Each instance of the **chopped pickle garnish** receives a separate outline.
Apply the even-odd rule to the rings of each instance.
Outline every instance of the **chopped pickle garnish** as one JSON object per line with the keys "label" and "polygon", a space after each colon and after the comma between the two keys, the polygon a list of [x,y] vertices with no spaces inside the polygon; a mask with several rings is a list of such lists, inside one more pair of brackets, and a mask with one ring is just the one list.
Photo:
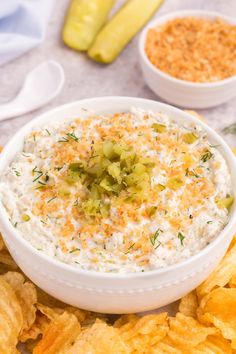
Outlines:
{"label": "chopped pickle garnish", "polygon": [[159,184],[156,185],[156,189],[159,193],[160,192],[166,189],[167,188],[163,185],[159,183]]}
{"label": "chopped pickle garnish", "polygon": [[234,197],[232,196],[230,196],[225,198],[219,199],[217,199],[216,202],[218,206],[220,209],[227,208],[229,210],[231,207],[234,201]]}
{"label": "chopped pickle garnish", "polygon": [[172,177],[174,178],[170,178],[167,183],[167,187],[173,190],[177,190],[183,186],[184,184],[184,183],[181,178],[177,177]]}
{"label": "chopped pickle garnish", "polygon": [[199,138],[193,133],[189,132],[189,133],[182,134],[184,135],[182,137],[184,142],[188,144],[192,144]]}
{"label": "chopped pickle garnish", "polygon": [[30,220],[30,216],[26,214],[22,214],[21,217],[24,222],[28,222]]}
{"label": "chopped pickle garnish", "polygon": [[151,207],[147,208],[147,215],[150,217],[154,216],[156,214],[157,208],[156,206],[149,206]]}
{"label": "chopped pickle garnish", "polygon": [[153,123],[152,126],[153,130],[158,133],[163,133],[166,129],[166,125],[157,123]]}
{"label": "chopped pickle garnish", "polygon": [[[106,197],[117,196],[122,192],[127,194],[127,198],[134,200],[144,200],[151,186],[151,172],[154,165],[152,158],[140,156],[134,151],[132,147],[123,142],[117,143],[109,140],[95,146],[91,156],[87,159],[69,164],[65,181],[69,186],[79,183],[88,190],[86,191],[87,200],[82,204],[82,208],[85,213],[89,215],[94,216],[98,214],[106,215],[110,208],[105,207],[102,202]],[[64,195],[68,194],[63,185],[62,194],[65,189]]]}
{"label": "chopped pickle garnish", "polygon": [[69,187],[65,186],[61,186],[58,191],[59,195],[65,196],[69,196],[71,192],[70,191]]}

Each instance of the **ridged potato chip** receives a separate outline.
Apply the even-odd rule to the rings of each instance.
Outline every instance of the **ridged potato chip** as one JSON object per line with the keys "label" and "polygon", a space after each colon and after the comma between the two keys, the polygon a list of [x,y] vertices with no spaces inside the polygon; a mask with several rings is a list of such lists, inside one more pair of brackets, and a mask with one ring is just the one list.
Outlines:
{"label": "ridged potato chip", "polygon": [[233,244],[222,260],[213,272],[197,289],[197,293],[198,297],[202,298],[203,296],[207,294],[213,289],[218,286],[225,286],[231,279],[236,273],[236,244]]}
{"label": "ridged potato chip", "polygon": [[68,349],[69,350],[81,331],[81,327],[75,315],[72,314],[65,311],[64,313],[56,316],[46,328],[43,334],[42,338],[38,343],[33,350],[33,354],[63,354],[68,353]]}
{"label": "ridged potato chip", "polygon": [[184,352],[180,349],[178,349],[173,341],[167,336],[165,338],[152,348],[151,347],[150,352],[147,353],[149,354],[183,354]]}
{"label": "ridged potato chip", "polygon": [[207,336],[218,333],[217,332],[216,328],[212,327],[207,327],[201,324],[193,318],[186,316],[181,313],[177,313],[176,316],[169,319],[169,323],[170,329],[168,333],[168,337],[172,340],[176,347],[183,350],[187,350],[196,346],[200,343],[206,340]]}
{"label": "ridged potato chip", "polygon": [[179,312],[180,312],[186,316],[196,318],[197,316],[198,300],[197,296],[196,291],[193,291],[182,298],[181,298],[179,306]]}
{"label": "ridged potato chip", "polygon": [[231,347],[230,342],[219,335],[215,335],[217,336],[208,336],[206,340],[198,345],[198,346],[191,350],[190,350],[188,354],[233,354],[233,351]]}
{"label": "ridged potato chip", "polygon": [[214,326],[220,330],[224,338],[231,340],[233,349],[236,349],[236,288],[217,288],[208,294],[202,299],[199,307],[197,312],[199,321],[208,325],[210,324],[214,324]]}
{"label": "ridged potato chip", "polygon": [[26,281],[23,275],[19,273],[15,272],[8,272],[3,275],[4,278],[13,289],[20,304],[22,310],[23,316],[23,325],[21,329],[21,335],[30,328],[34,322],[36,318],[36,311],[37,295],[35,286],[30,282]]}
{"label": "ridged potato chip", "polygon": [[50,320],[43,314],[39,311],[37,311],[35,320],[31,327],[26,331],[25,331],[21,334],[20,339],[21,342],[25,342],[29,340],[30,339],[36,340],[37,339],[39,335],[43,334],[50,322]]}
{"label": "ridged potato chip", "polygon": [[17,352],[16,347],[18,341],[18,337],[22,328],[23,324],[23,316],[21,307],[19,302],[12,288],[4,278],[0,275],[0,354],[12,354]]}
{"label": "ridged potato chip", "polygon": [[119,329],[122,338],[129,347],[132,353],[144,353],[166,336],[169,329],[167,318],[167,313],[163,313],[159,314],[153,314],[140,317],[136,316],[125,316],[116,322],[114,326]]}
{"label": "ridged potato chip", "polygon": [[74,344],[71,348],[66,354],[130,354],[132,353],[122,339],[118,329],[111,326],[100,320],[96,320],[96,322],[90,327],[81,332]]}

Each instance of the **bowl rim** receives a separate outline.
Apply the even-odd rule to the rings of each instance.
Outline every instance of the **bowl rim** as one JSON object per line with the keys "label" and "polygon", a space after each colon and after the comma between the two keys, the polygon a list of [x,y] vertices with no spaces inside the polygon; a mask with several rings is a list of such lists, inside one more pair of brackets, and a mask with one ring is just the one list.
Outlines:
{"label": "bowl rim", "polygon": [[155,19],[148,23],[142,31],[139,38],[138,48],[140,56],[145,65],[152,71],[154,75],[159,75],[164,79],[176,84],[191,88],[211,88],[220,87],[228,84],[236,80],[236,74],[227,78],[223,79],[213,82],[196,82],[179,79],[161,70],[151,63],[145,51],[145,43],[148,30],[164,23],[172,19],[180,17],[202,17],[219,18],[231,24],[236,24],[236,19],[227,15],[223,15],[218,12],[214,11],[200,10],[189,10],[185,9],[187,10],[173,11],[173,12],[156,17]]}
{"label": "bowl rim", "polygon": [[[236,227],[236,205],[234,205],[228,223],[215,239],[196,254],[178,263],[166,267],[149,270],[144,272],[110,273],[84,269],[80,269],[70,264],[64,263],[58,259],[49,256],[37,250],[30,242],[23,238],[19,232],[14,227],[9,220],[7,212],[0,198],[0,228],[8,231],[6,233],[11,234],[11,241],[15,239],[29,252],[41,261],[56,267],[60,270],[71,272],[71,274],[85,276],[88,278],[107,279],[144,279],[153,276],[157,277],[159,275],[178,270],[207,255],[229,232],[231,233],[233,227]],[[122,106],[122,101],[130,101],[130,107],[134,106],[132,102],[138,100],[141,108],[142,103],[151,104],[156,103],[159,107],[160,111],[170,110],[181,115],[184,120],[191,121],[200,126],[207,132],[212,140],[219,142],[224,154],[227,158],[230,172],[235,171],[236,175],[236,159],[231,149],[220,135],[205,123],[197,118],[182,110],[171,105],[157,101],[138,97],[114,96],[104,96],[79,100],[58,106],[39,115],[21,127],[10,139],[0,155],[0,168],[4,161],[12,150],[17,151],[17,147],[14,143],[15,139],[19,138],[22,140],[31,128],[35,126],[40,127],[40,121],[42,121],[49,115],[54,114],[71,107],[79,104],[81,108],[92,102],[112,101],[117,102]],[[3,234],[3,238],[8,242],[8,237]]]}

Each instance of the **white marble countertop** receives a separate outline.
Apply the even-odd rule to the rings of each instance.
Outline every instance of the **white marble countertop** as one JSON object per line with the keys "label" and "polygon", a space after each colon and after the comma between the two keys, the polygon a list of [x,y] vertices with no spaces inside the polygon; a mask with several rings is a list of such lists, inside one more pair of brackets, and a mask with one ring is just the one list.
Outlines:
{"label": "white marble countertop", "polygon": [[[66,83],[60,95],[49,104],[41,109],[32,113],[4,122],[0,122],[0,145],[4,145],[11,136],[25,123],[40,113],[58,105],[75,100],[90,97],[112,95],[119,95],[143,97],[161,101],[146,85],[142,77],[138,61],[137,50],[137,36],[127,47],[114,63],[104,66],[91,61],[86,55],[72,51],[63,44],[61,38],[61,30],[65,13],[70,0],[61,0],[56,2],[55,8],[51,16],[51,20],[49,24],[46,39],[40,46],[32,50],[23,56],[5,65],[0,67],[0,104],[11,99],[19,89],[27,72],[41,62],[48,59],[54,59],[61,63],[64,68],[66,77]],[[236,16],[236,0],[165,0],[156,16],[172,11],[182,9],[205,9],[217,11],[223,14],[232,15]],[[219,131],[226,125],[236,121],[236,97],[230,101],[213,109],[198,111],[205,116],[211,126]],[[236,146],[236,136],[226,136],[226,139],[231,146]],[[124,0],[119,0],[118,4],[124,2]]]}

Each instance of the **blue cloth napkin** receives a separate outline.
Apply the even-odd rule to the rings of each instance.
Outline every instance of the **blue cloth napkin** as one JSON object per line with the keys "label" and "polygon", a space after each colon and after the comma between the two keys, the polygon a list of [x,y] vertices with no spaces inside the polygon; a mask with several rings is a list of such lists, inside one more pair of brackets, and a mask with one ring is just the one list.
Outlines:
{"label": "blue cloth napkin", "polygon": [[55,0],[0,0],[0,65],[5,63],[19,56],[42,42],[45,36],[47,23]]}

